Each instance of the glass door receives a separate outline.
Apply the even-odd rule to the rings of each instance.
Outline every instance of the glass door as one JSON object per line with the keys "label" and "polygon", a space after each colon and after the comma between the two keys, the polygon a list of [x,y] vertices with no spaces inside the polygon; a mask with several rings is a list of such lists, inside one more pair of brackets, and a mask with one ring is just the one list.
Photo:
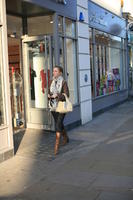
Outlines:
{"label": "glass door", "polygon": [[23,43],[24,71],[24,79],[25,77],[24,84],[25,92],[26,114],[27,128],[37,128],[52,129],[53,123],[52,125],[51,115],[48,109],[48,89],[50,82],[52,78],[53,55],[52,50],[53,52],[52,43],[52,36],[44,36],[40,37],[26,37],[23,39]]}

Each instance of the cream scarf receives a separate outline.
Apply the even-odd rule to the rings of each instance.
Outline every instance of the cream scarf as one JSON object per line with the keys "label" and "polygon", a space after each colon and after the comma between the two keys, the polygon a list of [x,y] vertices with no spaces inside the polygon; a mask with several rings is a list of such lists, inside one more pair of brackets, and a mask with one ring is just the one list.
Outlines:
{"label": "cream scarf", "polygon": [[56,79],[54,78],[52,82],[50,87],[50,91],[52,94],[56,94],[61,92],[62,87],[62,83],[64,79],[62,78],[64,77],[60,76]]}
{"label": "cream scarf", "polygon": [[[64,80],[62,76],[57,77],[59,78],[53,78],[53,80],[50,87],[50,92],[53,94],[57,94],[61,92],[63,80]],[[51,111],[55,111],[57,106],[57,102],[58,104],[57,99],[51,99],[49,103],[49,104]]]}

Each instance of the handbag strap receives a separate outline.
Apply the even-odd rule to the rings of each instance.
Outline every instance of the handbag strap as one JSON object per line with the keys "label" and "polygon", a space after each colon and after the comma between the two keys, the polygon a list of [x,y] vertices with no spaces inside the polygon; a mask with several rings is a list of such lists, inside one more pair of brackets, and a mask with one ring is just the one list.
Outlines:
{"label": "handbag strap", "polygon": [[66,102],[69,102],[69,100],[68,96],[64,93],[61,93],[65,96]]}

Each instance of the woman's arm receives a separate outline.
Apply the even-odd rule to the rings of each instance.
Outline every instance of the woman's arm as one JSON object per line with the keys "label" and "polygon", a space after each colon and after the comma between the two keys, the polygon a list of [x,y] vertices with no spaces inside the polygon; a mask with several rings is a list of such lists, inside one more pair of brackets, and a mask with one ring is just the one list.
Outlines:
{"label": "woman's arm", "polygon": [[52,81],[51,79],[50,82],[48,89],[48,99],[50,99],[53,94],[50,92],[50,88]]}
{"label": "woman's arm", "polygon": [[63,81],[62,89],[60,94],[58,94],[58,101],[65,101],[65,96],[62,94],[65,93],[69,98],[69,89],[66,81]]}

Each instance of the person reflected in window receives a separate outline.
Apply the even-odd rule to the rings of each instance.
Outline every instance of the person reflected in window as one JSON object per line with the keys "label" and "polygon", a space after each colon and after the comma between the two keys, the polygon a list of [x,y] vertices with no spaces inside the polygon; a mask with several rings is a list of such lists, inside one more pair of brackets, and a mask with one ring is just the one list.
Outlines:
{"label": "person reflected in window", "polygon": [[65,93],[69,98],[69,89],[67,83],[64,79],[62,75],[63,75],[63,71],[62,67],[58,66],[55,66],[53,69],[53,80],[52,80],[49,88],[48,97],[49,101],[50,109],[51,112],[55,122],[56,138],[55,147],[54,151],[55,155],[58,153],[59,149],[59,147],[61,135],[63,136],[63,145],[64,145],[69,142],[69,139],[67,134],[65,130],[63,122],[66,114],[64,113],[62,113],[56,112],[56,108],[58,103],[58,101],[65,101],[65,96],[62,94]]}

